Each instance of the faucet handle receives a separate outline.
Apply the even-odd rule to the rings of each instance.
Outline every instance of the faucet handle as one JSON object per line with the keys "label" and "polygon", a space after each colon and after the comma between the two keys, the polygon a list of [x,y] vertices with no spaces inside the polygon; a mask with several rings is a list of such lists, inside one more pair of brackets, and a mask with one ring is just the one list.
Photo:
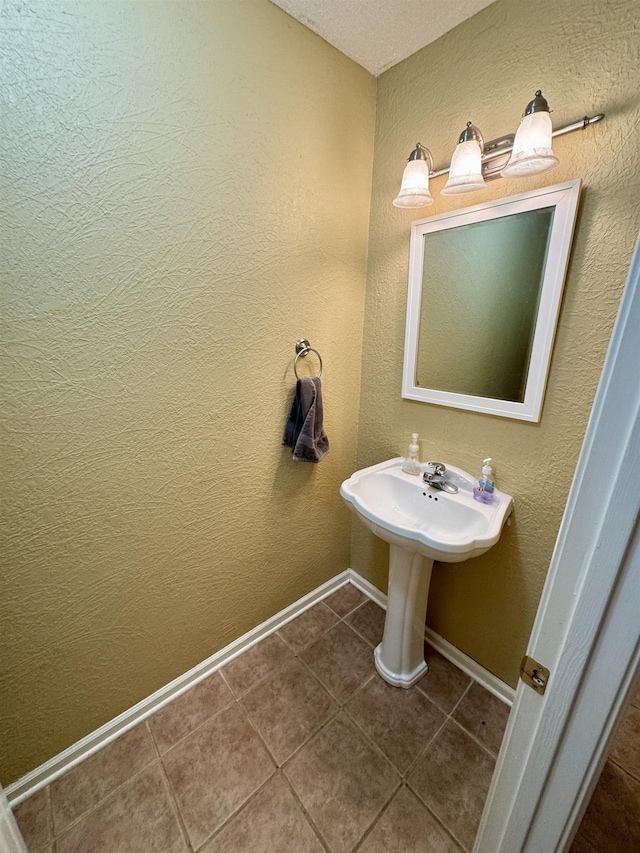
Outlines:
{"label": "faucet handle", "polygon": [[446,470],[444,463],[431,461],[427,463],[427,473],[431,475],[438,475],[443,476]]}

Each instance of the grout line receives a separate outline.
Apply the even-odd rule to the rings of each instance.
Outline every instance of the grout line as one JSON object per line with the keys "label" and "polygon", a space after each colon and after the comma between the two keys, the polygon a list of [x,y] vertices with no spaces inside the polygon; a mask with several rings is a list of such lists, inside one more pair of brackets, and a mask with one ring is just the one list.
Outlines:
{"label": "grout line", "polygon": [[491,756],[495,760],[496,756],[483,744],[455,720],[453,715],[473,685],[473,680],[471,680],[451,709],[447,715],[431,698],[422,693],[437,708],[442,712],[446,714],[445,719],[428,743],[420,752],[413,761],[407,770],[405,775],[406,779],[423,758],[436,739],[440,734],[449,721],[453,722],[467,734]]}
{"label": "grout line", "polygon": [[372,832],[379,822],[383,815],[388,809],[391,803],[404,785],[402,779],[399,784],[394,788],[391,794],[371,823],[366,829],[354,848],[353,848],[352,853],[357,853],[361,848],[367,838]]}
{"label": "grout line", "polygon": [[632,778],[636,782],[640,782],[640,773],[636,773],[630,770],[626,767],[611,757],[610,753],[605,762],[609,761],[624,773]]}
{"label": "grout line", "polygon": [[[276,633],[278,637],[282,640],[293,653],[297,656],[315,642],[331,630],[342,619],[336,614],[326,604],[325,606],[333,617],[334,615],[337,621],[333,622],[326,628],[316,635],[303,646],[296,648],[287,641],[285,637],[280,634],[280,628]],[[314,607],[324,603],[321,599]],[[310,611],[306,611],[299,616],[303,616]]]}
{"label": "grout line", "polygon": [[[360,727],[347,711],[344,706],[340,706],[307,741],[298,748],[283,764],[280,769],[283,773],[284,777],[290,785],[297,799],[299,799],[290,781],[286,775],[286,768],[303,748],[310,742],[310,740],[318,735],[342,714],[346,719],[348,723],[352,724],[365,739],[366,743],[372,748],[395,773],[399,777],[386,805],[382,807],[384,809],[395,795],[403,783],[402,776],[396,767],[377,745]],[[331,850],[324,841],[321,832],[318,828],[317,831],[327,850]],[[362,839],[357,842],[356,847],[352,848],[353,853],[361,843]],[[365,684],[369,682],[374,676],[374,674],[366,680]],[[301,803],[304,812],[307,814],[306,810]],[[375,817],[371,825],[377,821]],[[316,828],[315,824],[312,820],[312,825]]]}
{"label": "grout line", "polygon": [[143,723],[147,730],[150,736],[153,747],[158,759],[162,758],[159,748],[152,730],[147,719]]}
{"label": "grout line", "polygon": [[[275,666],[262,677],[258,680],[251,684],[251,686],[244,690],[234,689],[229,685],[237,701],[240,701],[255,689],[264,684],[272,676],[289,664],[293,658],[291,658]],[[290,651],[292,651],[293,657],[298,656],[287,646]]]}
{"label": "grout line", "polygon": [[[345,622],[357,635],[363,639],[372,650],[376,648],[379,643],[373,643],[351,623],[346,621],[345,617]],[[368,602],[365,602],[349,614],[351,615],[366,604]]]}
{"label": "grout line", "polygon": [[164,784],[168,791],[169,800],[176,817],[176,819],[188,853],[193,853],[193,849],[177,800],[166,771],[159,748],[149,722],[149,718],[143,722],[148,730],[155,750],[157,755],[161,774]]}
{"label": "grout line", "polygon": [[441,817],[439,817],[437,813],[429,806],[418,792],[409,785],[408,784],[409,789],[416,797],[420,802],[428,811],[436,821],[454,841],[457,846],[465,853],[469,853],[469,850],[466,846],[455,834],[451,828],[446,825]]}
{"label": "grout line", "polygon": [[383,758],[385,762],[394,772],[399,778],[400,782],[402,782],[404,775],[393,763],[392,761],[381,748],[361,726],[355,718],[354,718],[346,707],[342,709],[344,714],[347,716],[349,722],[353,724],[365,739],[368,744],[373,747],[376,752]]}
{"label": "grout line", "polygon": [[499,750],[495,753],[475,735],[467,729],[457,720],[451,717],[451,722],[463,731],[467,735],[490,756],[494,763],[497,761],[497,757]]}
{"label": "grout line", "polygon": [[442,731],[446,725],[450,717],[446,716],[444,720],[438,727],[432,736],[408,766],[403,776],[403,778],[407,779],[426,754]]}
{"label": "grout line", "polygon": [[193,848],[176,796],[169,779],[162,759],[160,758],[159,762],[162,779],[166,789],[171,807],[177,820],[178,826],[188,853],[193,853]]}
{"label": "grout line", "polygon": [[184,742],[189,737],[198,730],[202,728],[206,724],[225,711],[230,709],[237,700],[235,697],[229,702],[196,725],[185,734],[161,752],[159,747],[156,743],[152,730],[151,732],[153,741],[156,746],[159,756],[161,759],[176,747]]}
{"label": "grout line", "polygon": [[367,646],[373,650],[377,644],[373,644],[360,633],[354,625],[347,621],[347,617],[350,616],[358,610],[361,605],[352,611],[341,618],[341,620],[345,626],[349,628],[357,637],[365,642]]}
{"label": "grout line", "polygon": [[267,753],[268,756],[275,765],[276,770],[278,770],[280,766],[278,762],[258,728],[251,718],[250,714],[240,700],[237,700],[237,704],[240,710],[240,712],[244,717]]}
{"label": "grout line", "polygon": [[[349,580],[348,580],[335,590],[327,595],[322,601],[324,601],[325,605],[330,608],[334,614],[343,620],[354,611],[364,604],[368,600],[370,600],[366,594],[360,590]],[[347,613],[343,614],[338,613],[327,601],[328,598],[333,596],[347,585],[350,585],[364,596],[363,600],[354,605]]]}
{"label": "grout line", "polygon": [[297,655],[296,656],[297,660],[322,688],[329,696],[338,707],[340,710],[343,706],[344,702],[334,695],[331,690],[320,678],[313,670],[306,660]]}
{"label": "grout line", "polygon": [[318,735],[331,723],[335,720],[337,716],[341,713],[342,709],[338,706],[322,724],[316,729],[284,760],[280,766],[280,769],[285,769],[302,750],[306,746],[310,743],[310,741]]}
{"label": "grout line", "polygon": [[138,778],[152,767],[159,762],[159,759],[155,758],[138,771],[130,776],[124,781],[110,790],[107,794],[80,815],[70,823],[62,828],[59,832],[55,833],[55,824],[54,827],[54,836],[53,840],[58,840],[68,833],[72,829],[76,827],[90,815],[99,809],[108,800],[117,793],[127,786],[134,780]]}
{"label": "grout line", "polygon": [[[319,727],[314,729],[294,751],[287,759],[280,763],[261,734],[256,723],[254,724],[249,712],[243,704],[241,699],[238,703],[249,720],[252,727],[264,745],[277,768],[281,768],[311,740],[318,732],[322,730],[329,721],[334,718],[341,709],[340,705],[304,661],[295,654],[295,658],[311,676],[321,689],[326,693],[332,704],[336,705],[336,709],[330,715]],[[244,698],[249,694],[247,693]]]}
{"label": "grout line", "polygon": [[365,642],[366,642],[369,647],[372,651],[375,649],[377,644],[373,644],[362,634],[352,625],[349,623],[345,623],[356,633],[358,637],[359,637]]}
{"label": "grout line", "polygon": [[[49,789],[49,796],[51,804],[51,839],[55,841],[64,835],[72,828],[76,826],[90,814],[98,808],[108,799],[114,794],[122,789],[132,781],[154,765],[158,759],[158,751],[152,734],[145,719],[144,724],[151,741],[152,747],[156,756],[136,772],[111,789],[100,799],[83,812],[70,823],[65,825],[57,833],[53,812],[53,798],[51,792],[51,784],[47,786]],[[72,770],[82,765],[79,764],[69,769]]]}
{"label": "grout line", "polygon": [[448,716],[452,716],[468,693],[473,685],[473,679],[470,682],[462,693],[460,697],[454,705],[450,711]]}
{"label": "grout line", "polygon": [[464,853],[468,853],[468,849],[464,843],[455,835],[453,831],[444,821],[423,799],[412,787],[408,786],[408,787],[411,792],[427,810],[437,823],[454,842],[457,847]]}
{"label": "grout line", "polygon": [[47,785],[46,789],[47,795],[47,819],[49,831],[49,837],[50,843],[53,843],[55,849],[55,828],[53,814],[53,804],[51,790],[51,785]]}
{"label": "grout line", "polygon": [[239,695],[235,688],[231,684],[228,680],[224,673],[224,667],[218,671],[223,681],[229,689],[237,702],[238,698],[239,700]]}
{"label": "grout line", "polygon": [[343,704],[346,711],[346,706],[360,693],[361,693],[368,684],[376,677],[376,673],[374,672],[369,675],[348,698]]}
{"label": "grout line", "polygon": [[280,771],[282,778],[292,794],[301,811],[327,853],[332,853],[332,852],[329,846],[316,823],[310,815],[289,779],[284,772]]}
{"label": "grout line", "polygon": [[222,823],[218,825],[210,835],[206,837],[200,846],[195,849],[195,853],[201,851],[233,821],[237,817],[241,814],[264,789],[279,773],[279,769],[275,768],[273,773],[254,791],[234,810],[226,817]]}

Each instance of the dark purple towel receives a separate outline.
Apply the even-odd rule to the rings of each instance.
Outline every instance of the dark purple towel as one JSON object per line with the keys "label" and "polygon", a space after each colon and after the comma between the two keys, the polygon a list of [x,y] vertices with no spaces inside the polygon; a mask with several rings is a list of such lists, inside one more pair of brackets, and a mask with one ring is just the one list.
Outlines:
{"label": "dark purple towel", "polygon": [[293,447],[293,460],[298,461],[318,462],[329,453],[329,441],[323,427],[323,410],[321,382],[318,377],[313,378],[306,377],[297,380],[295,395],[285,429],[282,443]]}

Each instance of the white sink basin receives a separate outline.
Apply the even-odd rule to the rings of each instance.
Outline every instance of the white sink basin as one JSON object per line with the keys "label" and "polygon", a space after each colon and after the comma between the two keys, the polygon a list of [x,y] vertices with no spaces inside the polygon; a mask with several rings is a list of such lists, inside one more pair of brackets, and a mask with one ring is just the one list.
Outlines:
{"label": "white sink basin", "polygon": [[383,640],[375,650],[375,664],[380,675],[392,685],[408,688],[425,675],[427,667],[424,657],[424,633],[426,609],[433,561],[459,562],[482,554],[498,541],[503,527],[513,507],[512,497],[495,489],[492,504],[483,504],[473,498],[474,478],[460,469],[447,465],[445,480],[459,489],[453,495],[424,483],[422,477],[402,473],[404,458],[396,458],[359,471],[342,483],[340,494],[362,521],[377,535],[391,545],[387,610]]}
{"label": "white sink basin", "polygon": [[492,504],[482,504],[473,498],[474,477],[451,465],[446,465],[446,480],[459,488],[457,494],[448,494],[424,484],[422,478],[402,472],[403,458],[395,458],[356,472],[341,485],[340,494],[366,525],[383,540],[438,561],[459,562],[482,554],[498,541],[503,526],[512,509],[512,497],[495,489]]}

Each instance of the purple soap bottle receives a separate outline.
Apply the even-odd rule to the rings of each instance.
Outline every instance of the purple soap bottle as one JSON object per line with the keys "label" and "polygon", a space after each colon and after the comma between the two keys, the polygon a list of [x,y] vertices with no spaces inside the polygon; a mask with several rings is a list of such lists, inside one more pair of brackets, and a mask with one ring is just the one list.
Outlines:
{"label": "purple soap bottle", "polygon": [[493,501],[494,493],[494,483],[492,477],[492,468],[491,466],[492,458],[486,458],[483,461],[482,475],[478,478],[477,484],[473,491],[474,499],[485,504],[489,504]]}

